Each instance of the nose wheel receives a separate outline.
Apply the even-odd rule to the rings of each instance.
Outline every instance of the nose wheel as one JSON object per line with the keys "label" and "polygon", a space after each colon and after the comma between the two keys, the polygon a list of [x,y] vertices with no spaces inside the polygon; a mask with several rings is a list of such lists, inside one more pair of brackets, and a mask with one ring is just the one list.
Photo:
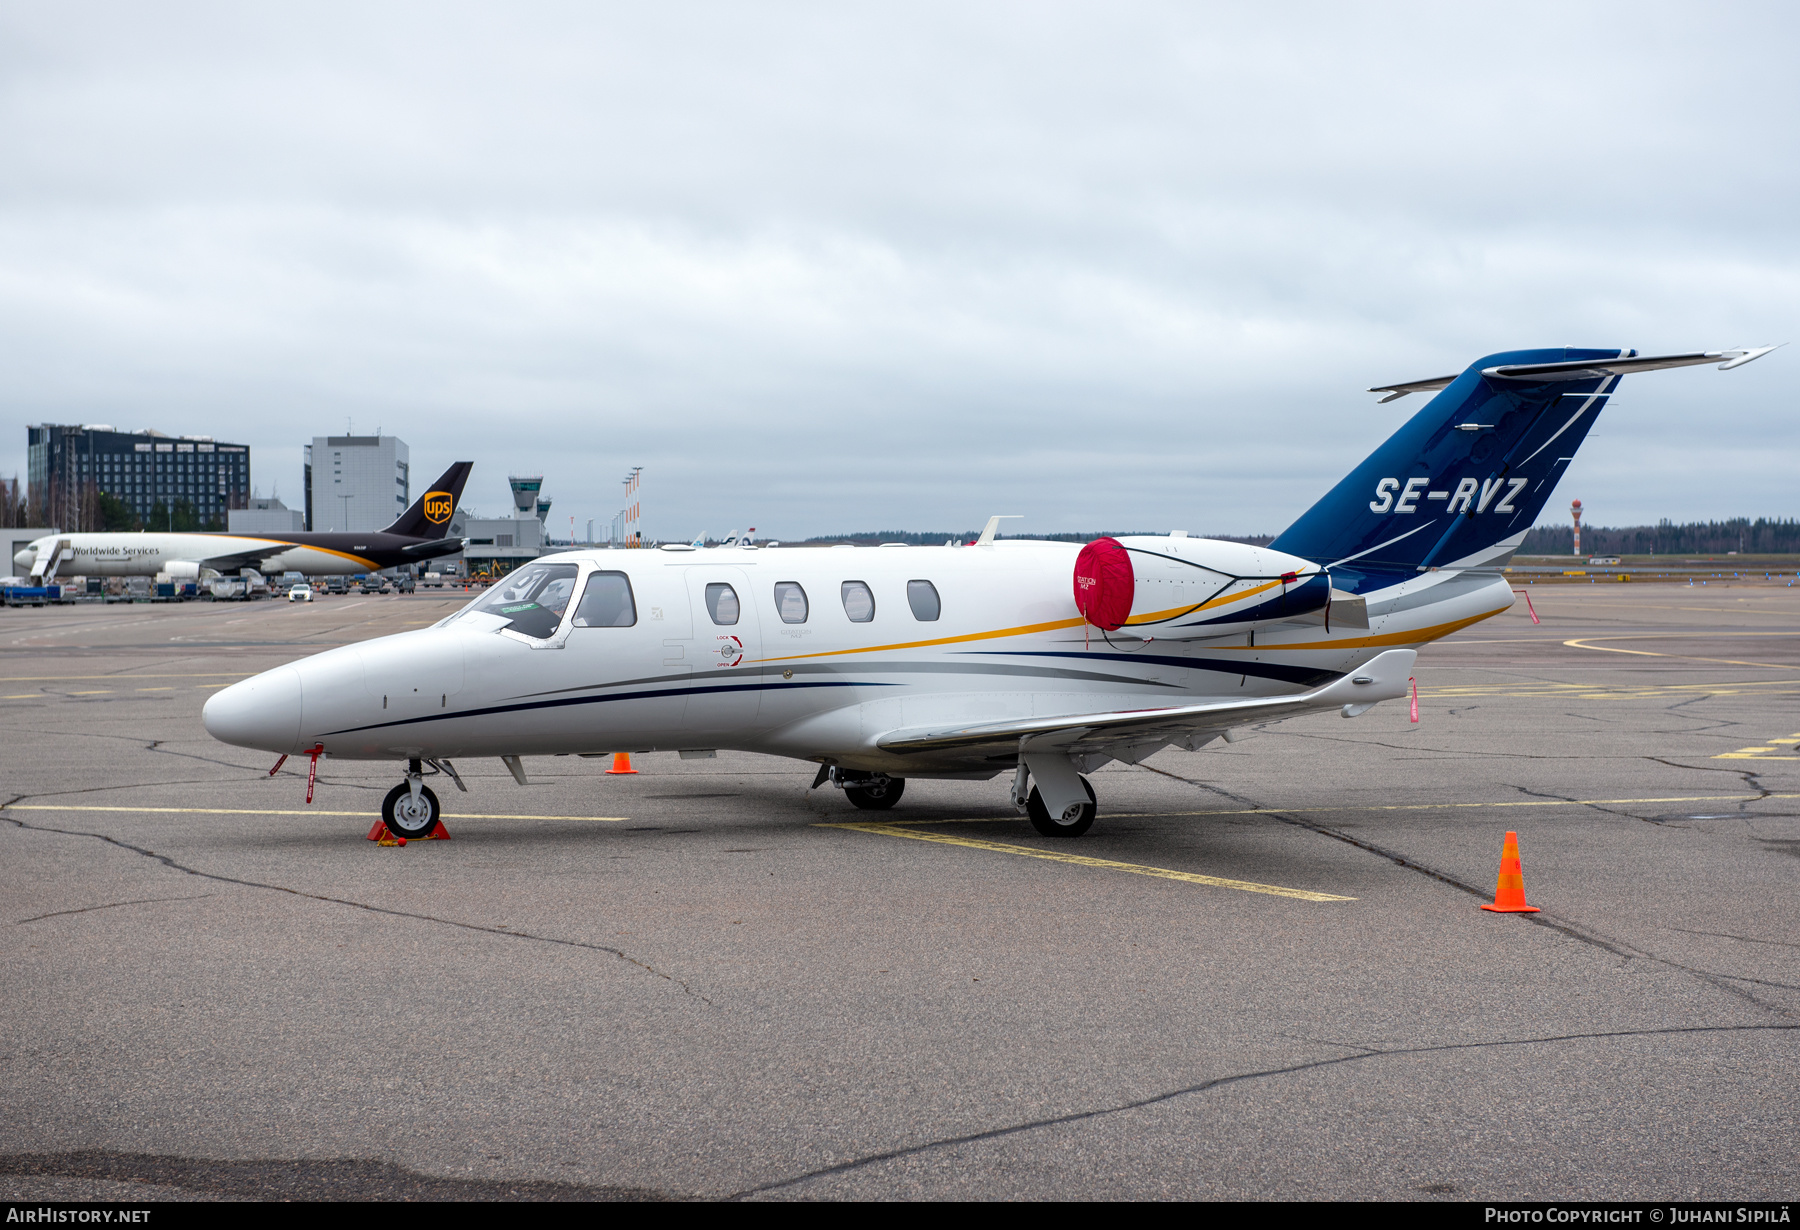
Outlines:
{"label": "nose wheel", "polygon": [[858,809],[871,810],[884,810],[893,807],[901,798],[905,785],[905,779],[878,773],[843,769],[832,766],[827,768],[822,767],[814,786],[828,781],[842,790],[846,798]]}
{"label": "nose wheel", "polygon": [[441,811],[436,794],[428,788],[410,780],[395,786],[385,797],[382,808],[383,821],[395,836],[412,840],[425,837],[438,827]]}

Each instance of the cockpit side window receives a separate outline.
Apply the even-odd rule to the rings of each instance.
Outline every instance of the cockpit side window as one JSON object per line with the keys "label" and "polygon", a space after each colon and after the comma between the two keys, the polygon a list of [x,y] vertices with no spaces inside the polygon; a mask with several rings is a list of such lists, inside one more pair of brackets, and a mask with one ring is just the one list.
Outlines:
{"label": "cockpit side window", "polygon": [[501,617],[508,621],[504,629],[536,639],[547,639],[557,631],[572,596],[579,568],[573,564],[532,564],[520,568],[495,583],[488,592],[464,609],[463,614],[478,612]]}
{"label": "cockpit side window", "polygon": [[710,583],[705,586],[705,599],[708,612],[714,624],[721,626],[731,626],[738,623],[740,612],[739,599],[732,585],[724,583]]}
{"label": "cockpit side window", "polygon": [[806,623],[808,614],[808,603],[806,595],[800,584],[793,582],[781,582],[775,584],[774,591],[775,604],[780,617],[784,623],[795,624]]}
{"label": "cockpit side window", "polygon": [[631,627],[636,623],[635,606],[630,582],[625,572],[603,571],[590,574],[573,620],[573,627]]}

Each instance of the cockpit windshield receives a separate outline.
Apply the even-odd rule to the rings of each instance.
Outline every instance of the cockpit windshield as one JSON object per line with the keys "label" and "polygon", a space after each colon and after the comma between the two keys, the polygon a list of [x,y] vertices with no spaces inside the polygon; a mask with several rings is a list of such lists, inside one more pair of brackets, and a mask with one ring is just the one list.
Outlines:
{"label": "cockpit windshield", "polygon": [[464,609],[458,617],[477,612],[499,617],[507,621],[503,628],[536,639],[546,639],[555,633],[562,621],[573,592],[578,570],[576,564],[531,564],[520,568],[496,582],[487,593]]}

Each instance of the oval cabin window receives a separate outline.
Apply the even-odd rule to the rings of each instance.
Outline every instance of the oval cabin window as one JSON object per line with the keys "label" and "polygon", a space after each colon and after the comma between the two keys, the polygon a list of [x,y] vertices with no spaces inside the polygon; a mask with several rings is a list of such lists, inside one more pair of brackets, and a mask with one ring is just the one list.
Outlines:
{"label": "oval cabin window", "polygon": [[784,623],[797,624],[806,622],[808,614],[808,601],[803,589],[797,582],[780,582],[775,585],[774,594],[775,602],[779,616]]}
{"label": "oval cabin window", "polygon": [[711,583],[705,586],[705,599],[709,615],[715,625],[730,626],[738,623],[740,612],[739,599],[731,585],[723,583]]}
{"label": "oval cabin window", "polygon": [[916,619],[927,622],[938,620],[941,612],[941,603],[934,585],[929,580],[910,580],[907,585],[907,594],[909,605]]}
{"label": "oval cabin window", "polygon": [[866,583],[859,581],[847,581],[842,584],[841,591],[842,601],[846,615],[853,622],[871,622],[875,612],[875,602],[871,591]]}

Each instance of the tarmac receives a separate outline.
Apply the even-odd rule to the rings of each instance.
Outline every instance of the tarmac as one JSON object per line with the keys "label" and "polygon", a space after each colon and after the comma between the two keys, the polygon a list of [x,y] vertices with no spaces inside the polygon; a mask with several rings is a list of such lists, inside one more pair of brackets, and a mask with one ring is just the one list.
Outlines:
{"label": "tarmac", "polygon": [[[894,812],[856,812],[806,764],[745,755],[636,757],[637,776],[607,776],[608,761],[527,756],[523,789],[497,761],[460,764],[471,792],[442,791],[451,839],[382,848],[365,837],[395,767],[325,761],[309,808],[304,765],[214,743],[199,722],[212,689],[319,649],[434,622],[464,595],[0,611],[0,1199],[154,1200],[278,1197],[633,1199],[1790,1199],[1800,1179],[1800,593],[1785,583],[1544,587],[1524,604],[1422,652],[1417,725],[1405,702],[1272,724],[1241,741],[1094,773],[1101,818],[1080,841],[1039,839],[994,783],[913,782]],[[1505,831],[1518,832],[1530,916],[1488,913]]]}

